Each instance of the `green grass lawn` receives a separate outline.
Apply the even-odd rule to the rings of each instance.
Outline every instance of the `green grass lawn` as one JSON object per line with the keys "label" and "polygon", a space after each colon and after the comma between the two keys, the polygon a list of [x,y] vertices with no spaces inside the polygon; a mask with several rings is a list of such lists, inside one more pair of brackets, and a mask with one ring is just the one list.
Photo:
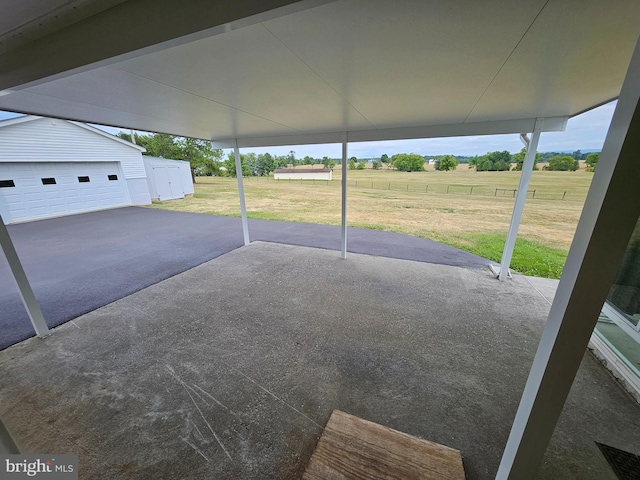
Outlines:
{"label": "green grass lawn", "polygon": [[[519,238],[517,238],[511,262],[511,269],[524,274],[533,276],[559,279],[567,256],[567,251],[559,248],[550,247],[540,242]],[[454,240],[446,242],[452,246],[462,249],[496,262],[500,263],[506,238],[506,234],[486,234],[467,234],[463,236],[464,242]]]}

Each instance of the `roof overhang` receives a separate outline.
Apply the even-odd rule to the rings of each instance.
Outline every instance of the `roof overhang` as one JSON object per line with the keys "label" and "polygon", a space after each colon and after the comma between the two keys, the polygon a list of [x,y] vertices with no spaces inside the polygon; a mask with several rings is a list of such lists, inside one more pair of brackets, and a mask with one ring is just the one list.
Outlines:
{"label": "roof overhang", "polygon": [[[341,142],[345,131],[349,142],[531,132],[536,118],[545,118],[544,131],[563,130],[566,119],[618,96],[640,28],[640,2],[627,0],[605,3],[598,0],[535,0],[505,4],[501,0],[447,2],[342,0],[334,1],[227,1],[111,0],[111,7],[38,36],[38,29],[20,16],[22,2],[17,2],[0,23],[0,39],[7,38],[7,24],[23,22],[33,39],[0,46],[0,90],[0,109],[120,127],[212,140],[215,145],[247,147]],[[51,13],[51,4],[71,5],[65,1],[28,0],[30,7]],[[96,9],[97,0],[77,0],[74,5]]]}
{"label": "roof overhang", "polygon": [[[491,135],[529,132],[533,131],[536,118],[530,119],[506,120],[444,125],[430,125],[372,130],[357,130],[353,131],[290,135],[286,136],[252,137],[241,138],[237,140],[238,147],[243,148],[291,145],[301,145],[339,143],[343,142],[343,134],[346,134],[348,142],[360,142],[413,139],[420,138],[436,138],[462,136]],[[552,117],[544,119],[541,131],[550,132],[564,131],[569,117]],[[233,148],[236,144],[236,139],[228,139],[226,140],[213,140],[212,145],[216,148]]]}

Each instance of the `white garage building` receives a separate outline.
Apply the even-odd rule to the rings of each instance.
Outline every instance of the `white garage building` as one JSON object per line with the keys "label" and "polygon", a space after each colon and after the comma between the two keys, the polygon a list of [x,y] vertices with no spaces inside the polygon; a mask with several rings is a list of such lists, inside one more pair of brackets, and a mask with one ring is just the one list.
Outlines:
{"label": "white garage building", "polygon": [[32,116],[25,116],[0,122],[0,213],[5,223],[11,223],[122,206],[151,204],[151,200],[142,153],[145,149],[83,123]]}

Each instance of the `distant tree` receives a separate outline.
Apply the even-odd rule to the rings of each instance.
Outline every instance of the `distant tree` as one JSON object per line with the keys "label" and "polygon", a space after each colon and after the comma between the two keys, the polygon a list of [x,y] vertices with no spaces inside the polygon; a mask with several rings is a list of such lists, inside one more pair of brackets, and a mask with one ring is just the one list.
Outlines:
{"label": "distant tree", "polygon": [[335,167],[336,163],[334,160],[329,160],[328,167],[328,168],[333,169]]}
{"label": "distant tree", "polygon": [[330,158],[326,156],[324,156],[322,160],[322,161],[324,168],[332,168],[329,167],[330,159]]}
{"label": "distant tree", "polygon": [[450,155],[445,155],[435,160],[435,169],[440,171],[444,171],[455,170],[457,166],[457,162],[454,156]]}
{"label": "distant tree", "polygon": [[[175,137],[167,134],[154,134],[150,135],[137,135],[136,140],[137,144],[148,150],[143,154],[151,156],[170,159],[182,159],[181,150],[178,144],[179,137]],[[117,136],[128,141],[132,141],[130,134],[123,132],[119,132]]]}
{"label": "distant tree", "polygon": [[[258,176],[259,163],[256,155],[254,152],[250,152],[246,154],[241,154],[242,161],[246,164],[249,170],[249,176]],[[243,176],[245,174],[243,168]]]}
{"label": "distant tree", "polygon": [[586,162],[587,167],[587,171],[595,171],[596,166],[598,162],[600,154],[600,152],[596,152],[592,153],[589,153],[586,157],[585,164]]}
{"label": "distant tree", "polygon": [[257,160],[258,162],[257,175],[262,176],[266,176],[270,174],[276,167],[275,159],[268,152],[263,154],[259,154]]}
{"label": "distant tree", "polygon": [[507,150],[501,151],[488,152],[487,154],[480,156],[472,157],[469,162],[469,167],[475,166],[477,171],[507,171],[510,169],[511,161],[511,155]]}
{"label": "distant tree", "polygon": [[[512,161],[516,163],[516,164],[513,168],[514,171],[521,171],[523,167],[524,160],[527,152],[527,148],[522,148],[520,152],[517,153],[512,156]],[[532,170],[539,170],[538,165],[538,161],[540,157],[540,153],[537,152],[533,162],[533,166]]]}
{"label": "distant tree", "polygon": [[574,171],[578,170],[579,166],[579,162],[572,157],[574,156],[564,155],[558,155],[549,159],[548,165],[544,167],[544,170],[557,171]]}
{"label": "distant tree", "polygon": [[358,157],[353,156],[351,157],[350,157],[349,161],[354,161],[352,162],[356,163],[360,161],[356,158]]}
{"label": "distant tree", "polygon": [[380,169],[381,163],[379,160],[374,160],[372,163],[372,167],[375,171],[376,170]]}
{"label": "distant tree", "polygon": [[393,165],[393,167],[400,171],[410,172],[415,171],[424,171],[424,158],[421,156],[413,153],[409,154],[403,154],[396,154],[391,157],[391,162]]}
{"label": "distant tree", "polygon": [[288,164],[289,164],[295,167],[296,166],[300,163],[299,162],[296,158],[295,155],[295,151],[291,150],[287,156],[287,158]]}
{"label": "distant tree", "polygon": [[356,168],[358,170],[364,170],[366,165],[365,162],[358,162]]}
{"label": "distant tree", "polygon": [[581,150],[577,150],[573,152],[572,157],[576,160],[583,160],[585,159],[587,155],[582,153]]}
{"label": "distant tree", "polygon": [[192,178],[195,184],[195,174],[202,175],[220,175],[220,163],[222,159],[222,150],[212,148],[210,141],[190,138],[179,138],[175,143],[179,147],[181,159],[189,162],[192,173]]}
{"label": "distant tree", "polygon": [[[124,140],[128,142],[132,142],[133,143],[131,138],[131,134],[126,132],[121,131],[116,134],[116,138],[117,137]],[[135,143],[139,145],[138,140],[142,137],[146,136],[147,135],[142,135],[138,134],[137,136],[136,134],[136,139]]]}
{"label": "distant tree", "polygon": [[[230,152],[228,157],[224,164],[227,169],[228,175],[232,177],[236,177],[236,171],[235,156],[233,152]],[[250,176],[251,172],[250,168],[247,163],[246,155],[241,155],[241,160],[242,176]]]}
{"label": "distant tree", "polygon": [[348,169],[352,170],[356,169],[356,164],[355,160],[351,159],[348,162]]}
{"label": "distant tree", "polygon": [[274,157],[274,162],[275,168],[286,168],[289,163],[289,159],[288,157],[283,155],[279,155]]}

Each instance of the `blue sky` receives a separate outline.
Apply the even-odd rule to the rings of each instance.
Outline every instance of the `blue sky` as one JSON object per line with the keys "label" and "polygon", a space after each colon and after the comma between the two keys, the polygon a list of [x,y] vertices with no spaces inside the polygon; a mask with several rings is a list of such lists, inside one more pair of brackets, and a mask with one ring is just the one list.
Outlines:
{"label": "blue sky", "polygon": [[[348,155],[360,158],[371,158],[386,154],[390,156],[396,153],[414,153],[425,155],[453,154],[458,155],[475,155],[497,150],[507,150],[514,153],[523,148],[517,134],[501,135],[408,140],[353,143],[349,145]],[[538,150],[542,152],[549,151],[601,149],[617,102],[611,102],[569,120],[565,132],[542,133]],[[268,152],[277,155],[288,154],[290,150],[295,151],[296,157],[301,158],[307,155],[317,158],[325,156],[336,158],[341,157],[341,147],[338,143],[328,145],[315,145],[257,148],[246,149],[258,153]],[[0,120],[17,116],[16,114],[0,111]],[[111,133],[117,133],[118,129],[97,126]]]}

